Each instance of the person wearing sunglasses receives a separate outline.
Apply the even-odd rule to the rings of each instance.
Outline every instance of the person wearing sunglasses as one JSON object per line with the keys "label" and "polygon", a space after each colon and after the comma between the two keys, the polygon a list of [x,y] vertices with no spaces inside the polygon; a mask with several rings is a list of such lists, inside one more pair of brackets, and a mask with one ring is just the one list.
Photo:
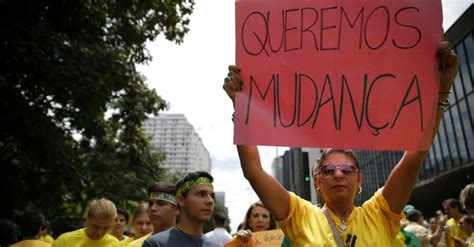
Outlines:
{"label": "person wearing sunglasses", "polygon": [[[253,145],[237,145],[238,152],[244,176],[250,183],[262,202],[279,223],[284,233],[291,241],[293,246],[390,246],[393,240],[400,229],[400,222],[402,209],[408,201],[422,165],[427,155],[427,151],[407,151],[392,171],[384,186],[376,192],[372,198],[367,201],[360,207],[355,207],[354,202],[356,195],[361,189],[363,177],[360,172],[357,160],[351,151],[339,149],[328,149],[313,170],[313,183],[318,194],[323,198],[325,203],[322,208],[315,207],[309,202],[288,191],[276,180],[263,170],[257,147]],[[433,138],[436,133],[443,113],[452,84],[456,76],[459,64],[458,56],[450,49],[449,42],[442,42],[438,48],[439,65],[441,76],[438,107],[433,132]],[[242,84],[239,67],[231,65],[223,87],[230,98],[234,103],[235,94],[242,89]]]}

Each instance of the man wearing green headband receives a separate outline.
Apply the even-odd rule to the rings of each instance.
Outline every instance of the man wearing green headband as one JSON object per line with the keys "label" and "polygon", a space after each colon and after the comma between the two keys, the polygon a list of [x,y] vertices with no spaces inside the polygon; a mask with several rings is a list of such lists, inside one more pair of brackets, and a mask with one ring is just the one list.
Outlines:
{"label": "man wearing green headband", "polygon": [[143,246],[146,247],[217,247],[222,245],[211,241],[203,235],[203,225],[210,220],[213,214],[215,193],[212,184],[213,178],[208,172],[192,172],[185,175],[184,178],[177,182],[176,186],[177,194],[176,198],[180,214],[180,218],[178,224],[174,227],[158,234],[152,236],[144,241]]}
{"label": "man wearing green headband", "polygon": [[141,247],[144,241],[148,238],[153,234],[157,234],[175,226],[177,216],[179,212],[177,205],[175,194],[176,194],[176,188],[174,184],[170,183],[161,182],[157,182],[148,188],[148,215],[150,220],[154,227],[153,233],[148,234],[143,237],[133,241],[126,246],[129,247]]}

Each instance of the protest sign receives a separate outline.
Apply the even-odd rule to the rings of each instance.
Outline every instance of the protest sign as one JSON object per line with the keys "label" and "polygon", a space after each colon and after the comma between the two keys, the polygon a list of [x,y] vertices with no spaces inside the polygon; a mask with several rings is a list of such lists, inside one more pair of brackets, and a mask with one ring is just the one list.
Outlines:
{"label": "protest sign", "polygon": [[226,244],[225,243],[225,247],[280,247],[282,242],[283,242],[284,235],[280,228],[275,230],[256,232],[252,233],[251,236],[250,240],[246,243],[244,243],[241,239],[237,238],[230,242]]}
{"label": "protest sign", "polygon": [[238,0],[236,4],[236,64],[242,69],[243,90],[236,95],[234,140],[235,144],[248,144],[302,147],[329,147],[386,150],[425,150],[429,148],[438,97],[439,79],[438,61],[436,56],[437,46],[442,40],[442,23],[441,0],[399,0],[395,1],[369,0],[360,1],[292,0]]}

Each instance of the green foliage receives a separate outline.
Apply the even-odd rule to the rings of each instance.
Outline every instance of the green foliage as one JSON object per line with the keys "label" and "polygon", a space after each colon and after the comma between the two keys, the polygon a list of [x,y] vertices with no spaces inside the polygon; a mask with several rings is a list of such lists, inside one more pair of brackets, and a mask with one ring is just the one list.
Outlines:
{"label": "green foliage", "polygon": [[168,171],[161,177],[161,181],[163,182],[167,182],[175,184],[179,181],[177,180],[179,180],[184,177],[186,173],[185,172],[175,171]]}
{"label": "green foliage", "polygon": [[135,68],[135,63],[145,63],[152,59],[145,48],[145,42],[154,40],[161,33],[168,39],[180,43],[188,30],[189,18],[194,6],[194,0],[88,1],[15,0],[2,0],[0,6],[0,117],[0,191],[3,203],[0,210],[3,214],[30,204],[40,207],[50,217],[78,217],[84,213],[91,199],[99,197],[109,198],[121,206],[132,205],[133,201],[146,200],[146,188],[164,173],[158,166],[164,157],[161,152],[151,149],[147,139],[141,129],[141,124],[147,115],[156,113],[166,108],[166,102],[146,86],[144,79]]}
{"label": "green foliage", "polygon": [[[228,232],[231,233],[230,224],[230,219],[228,214],[228,210],[225,206],[220,203],[216,201],[215,200],[214,214],[219,213],[222,215],[223,215],[228,219],[225,227]],[[213,230],[214,228],[212,221],[213,220],[211,220],[204,225],[204,233],[206,233]]]}

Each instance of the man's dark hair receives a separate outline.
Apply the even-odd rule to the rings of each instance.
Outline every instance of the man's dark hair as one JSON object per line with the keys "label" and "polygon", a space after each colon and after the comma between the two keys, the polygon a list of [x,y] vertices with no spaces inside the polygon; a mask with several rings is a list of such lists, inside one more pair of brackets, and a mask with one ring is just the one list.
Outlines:
{"label": "man's dark hair", "polygon": [[19,226],[22,239],[28,239],[35,238],[39,231],[45,224],[46,219],[42,213],[36,210],[30,210],[31,209],[24,211],[24,212],[19,218],[18,222],[17,222]]}
{"label": "man's dark hair", "polygon": [[125,224],[128,224],[129,220],[129,216],[128,212],[124,209],[119,207],[117,207],[117,216],[120,215],[124,216],[125,218]]}
{"label": "man's dark hair", "polygon": [[[208,172],[202,171],[195,171],[197,172],[192,172],[188,173],[181,179],[176,183],[176,191],[178,191],[181,186],[187,182],[195,179],[201,177],[205,177],[210,179],[211,183],[213,182],[213,178]],[[182,196],[186,198],[189,190],[186,190],[181,193]]]}
{"label": "man's dark hair", "polygon": [[166,182],[157,182],[149,187],[147,191],[148,195],[146,196],[148,196],[153,192],[159,192],[166,193],[172,195],[176,195],[176,187],[174,184]]}
{"label": "man's dark hair", "polygon": [[458,200],[454,198],[449,198],[451,199],[446,199],[443,203],[442,205],[444,206],[448,205],[449,207],[458,209],[458,211],[462,212],[463,208],[459,200]]}
{"label": "man's dark hair", "polygon": [[216,225],[220,226],[224,226],[226,221],[226,217],[220,213],[215,213],[214,217],[213,218],[216,224]]}
{"label": "man's dark hair", "polygon": [[19,237],[19,231],[18,227],[16,223],[8,219],[0,219],[0,246],[9,246],[17,242]]}
{"label": "man's dark hair", "polygon": [[415,209],[408,212],[407,217],[407,219],[411,222],[417,222],[420,217],[422,217],[422,215],[421,211]]}
{"label": "man's dark hair", "polygon": [[44,229],[49,229],[51,225],[49,221],[47,220],[45,220],[44,225],[41,227]]}

